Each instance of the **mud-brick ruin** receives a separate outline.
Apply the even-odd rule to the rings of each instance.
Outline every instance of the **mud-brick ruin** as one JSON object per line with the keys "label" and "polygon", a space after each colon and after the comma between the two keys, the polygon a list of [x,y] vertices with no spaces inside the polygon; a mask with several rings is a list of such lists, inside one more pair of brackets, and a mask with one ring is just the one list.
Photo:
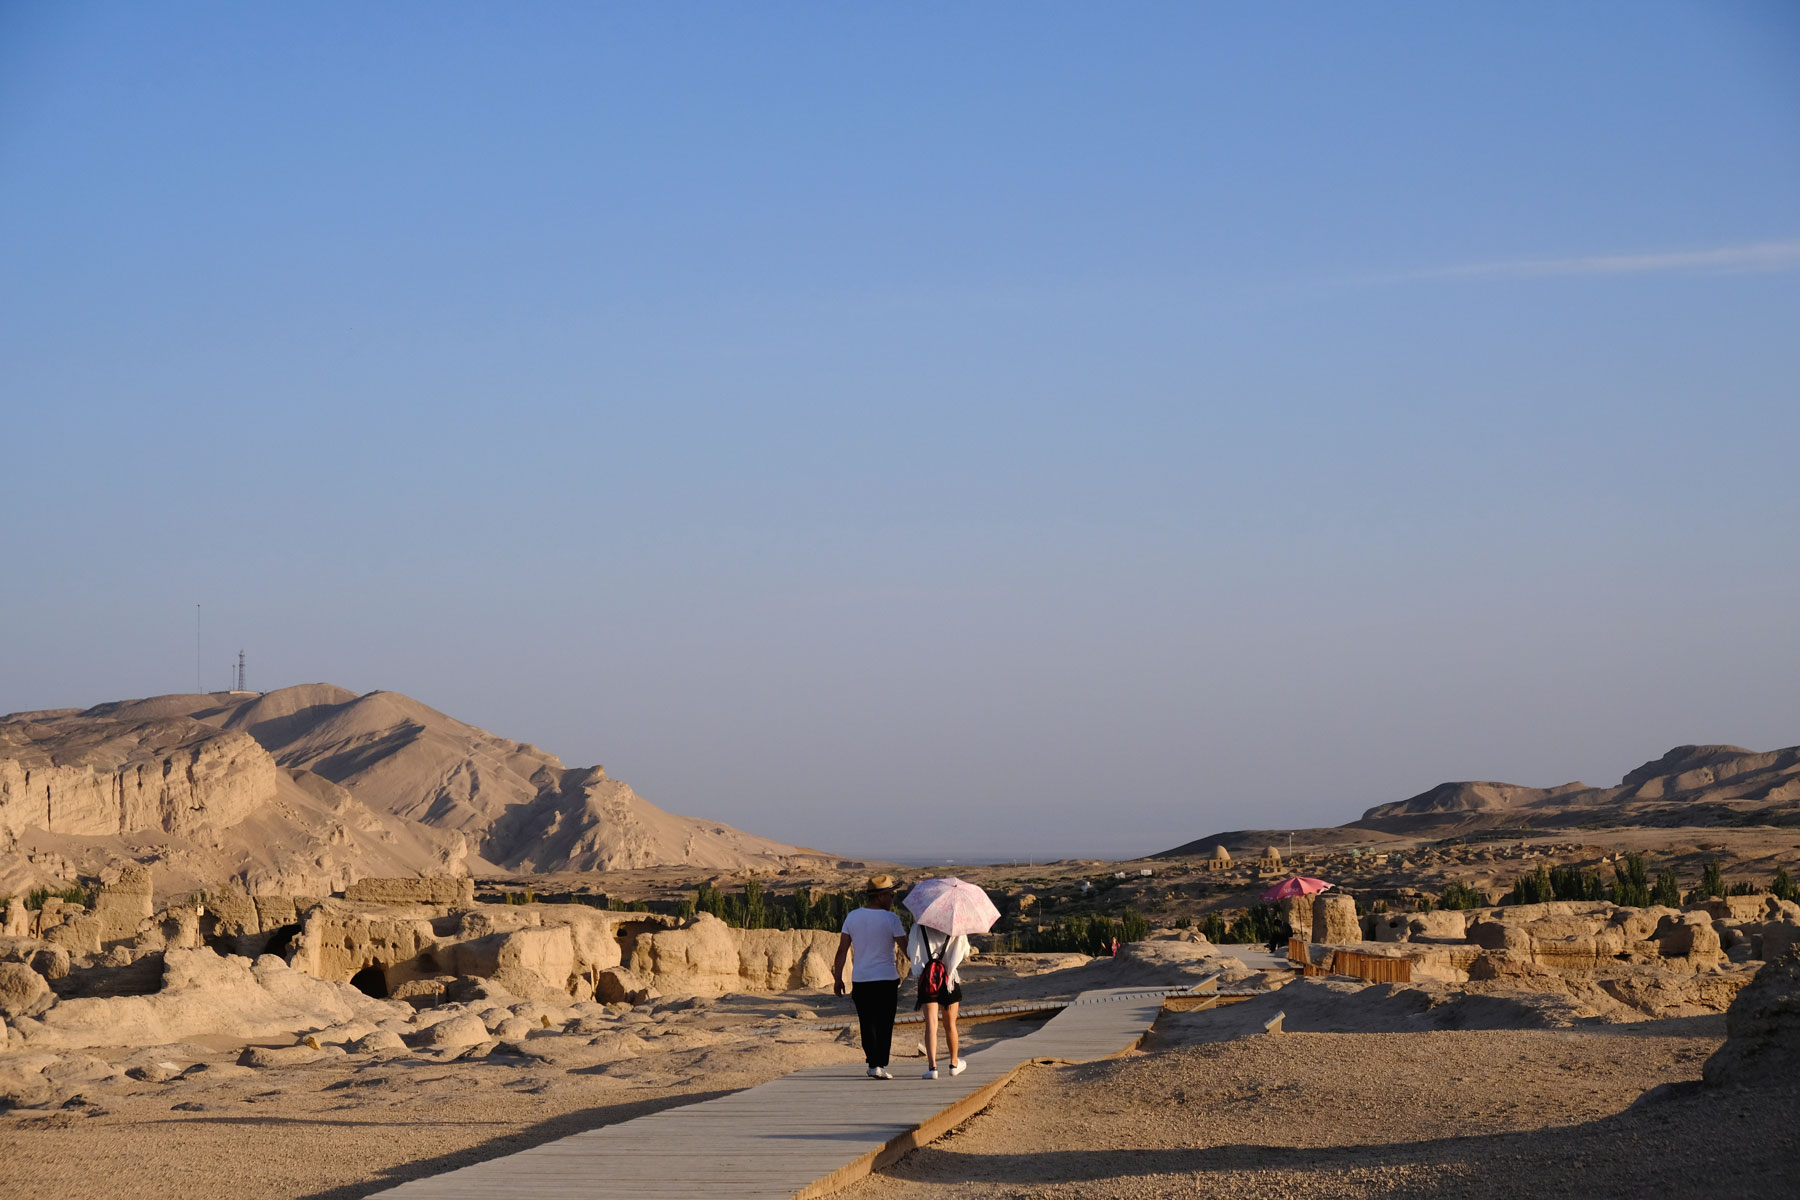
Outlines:
{"label": "mud-brick ruin", "polygon": [[1800,904],[1766,895],[1714,899],[1684,908],[1619,906],[1608,902],[1563,901],[1458,911],[1358,914],[1351,895],[1327,893],[1289,899],[1281,906],[1294,935],[1289,954],[1309,974],[1343,974],[1381,982],[1431,981],[1454,984],[1554,974],[1564,986],[1590,983],[1631,1007],[1655,1009],[1659,994],[1667,1007],[1720,1011],[1751,976],[1754,964],[1775,960],[1800,943]]}
{"label": "mud-brick ruin", "polygon": [[[271,996],[299,1012],[311,1002],[323,1015],[313,1028],[370,1000],[407,1002],[414,1011],[478,997],[571,1004],[584,1002],[630,1006],[674,994],[705,996],[829,987],[836,935],[820,931],[737,930],[706,914],[689,921],[654,914],[605,911],[578,904],[478,904],[468,878],[363,879],[337,897],[254,896],[232,891],[203,893],[159,909],[154,904],[150,870],[132,866],[97,891],[91,907],[51,898],[32,911],[17,897],[8,903],[0,946],[0,1014],[8,1020],[7,1039],[48,1044],[99,1044],[123,1028],[142,1038],[171,1037],[221,1025],[199,1011],[209,1004],[244,1007],[244,998],[261,989],[250,1009],[260,1013]],[[259,1026],[257,1021],[224,1020],[225,1032]],[[287,1024],[303,1029],[308,1023],[298,1015]],[[195,992],[177,1004],[173,994]]]}

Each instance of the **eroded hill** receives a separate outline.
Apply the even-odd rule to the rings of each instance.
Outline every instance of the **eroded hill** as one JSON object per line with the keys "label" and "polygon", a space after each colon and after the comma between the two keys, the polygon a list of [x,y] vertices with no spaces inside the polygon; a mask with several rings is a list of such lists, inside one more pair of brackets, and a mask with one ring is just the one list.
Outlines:
{"label": "eroded hill", "polygon": [[1217,832],[1162,852],[1156,858],[1206,855],[1218,844],[1239,855],[1292,836],[1311,848],[1350,843],[1377,844],[1390,839],[1440,838],[1497,829],[1646,828],[1657,829],[1768,826],[1800,826],[1800,746],[1765,752],[1724,745],[1679,746],[1627,773],[1616,787],[1593,787],[1577,781],[1547,788],[1488,781],[1446,782],[1403,800],[1370,807],[1359,819],[1337,827],[1288,830],[1252,829]]}
{"label": "eroded hill", "polygon": [[1626,774],[1616,787],[1592,787],[1576,782],[1546,789],[1487,782],[1446,783],[1402,801],[1370,808],[1349,827],[1404,834],[1514,826],[1561,828],[1576,826],[1694,827],[1760,825],[1800,825],[1800,746],[1762,753],[1733,746],[1689,745],[1677,747]]}
{"label": "eroded hill", "polygon": [[71,879],[119,861],[157,862],[169,886],[200,885],[236,877],[252,892],[330,892],[363,875],[513,871],[587,871],[675,865],[717,870],[769,867],[818,856],[815,852],[658,809],[598,766],[570,768],[536,746],[495,736],[393,691],[359,695],[326,683],[259,694],[171,695],[70,710],[17,713],[0,720],[0,892]]}

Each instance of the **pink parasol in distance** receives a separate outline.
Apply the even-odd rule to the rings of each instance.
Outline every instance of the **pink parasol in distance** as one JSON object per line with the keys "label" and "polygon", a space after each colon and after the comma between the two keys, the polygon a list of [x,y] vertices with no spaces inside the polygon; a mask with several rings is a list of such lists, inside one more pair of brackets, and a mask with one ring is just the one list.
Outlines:
{"label": "pink parasol in distance", "polygon": [[999,918],[999,911],[982,888],[956,877],[923,879],[913,886],[903,902],[918,922],[932,929],[953,936],[987,931]]}
{"label": "pink parasol in distance", "polygon": [[1272,901],[1322,892],[1333,887],[1331,883],[1316,878],[1294,875],[1261,894],[1261,900]]}

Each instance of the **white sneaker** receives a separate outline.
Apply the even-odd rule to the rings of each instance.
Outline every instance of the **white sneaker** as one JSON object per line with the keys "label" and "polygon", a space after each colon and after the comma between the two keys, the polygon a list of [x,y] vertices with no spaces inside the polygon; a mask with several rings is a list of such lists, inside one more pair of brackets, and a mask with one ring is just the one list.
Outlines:
{"label": "white sneaker", "polygon": [[938,1070],[934,1068],[928,1068],[922,1073],[922,1078],[926,1080],[936,1080],[938,1077]]}
{"label": "white sneaker", "polygon": [[887,1068],[884,1067],[874,1068],[873,1075],[877,1078],[890,1081],[893,1077]]}
{"label": "white sneaker", "polygon": [[963,1072],[967,1066],[966,1060],[957,1059],[951,1066],[950,1071],[951,1076],[956,1076]]}
{"label": "white sneaker", "polygon": [[866,1073],[869,1078],[880,1078],[880,1068],[869,1066]]}

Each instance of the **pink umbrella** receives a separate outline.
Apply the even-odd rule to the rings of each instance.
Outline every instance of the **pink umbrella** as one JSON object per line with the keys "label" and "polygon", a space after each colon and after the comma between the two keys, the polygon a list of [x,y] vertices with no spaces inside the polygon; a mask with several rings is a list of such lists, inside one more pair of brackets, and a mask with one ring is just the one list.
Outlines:
{"label": "pink umbrella", "polygon": [[924,879],[913,886],[903,902],[919,923],[952,936],[987,931],[1000,917],[999,911],[981,887],[955,877]]}
{"label": "pink umbrella", "polygon": [[1262,894],[1261,900],[1272,901],[1322,892],[1333,887],[1331,883],[1315,878],[1295,875],[1288,878]]}

